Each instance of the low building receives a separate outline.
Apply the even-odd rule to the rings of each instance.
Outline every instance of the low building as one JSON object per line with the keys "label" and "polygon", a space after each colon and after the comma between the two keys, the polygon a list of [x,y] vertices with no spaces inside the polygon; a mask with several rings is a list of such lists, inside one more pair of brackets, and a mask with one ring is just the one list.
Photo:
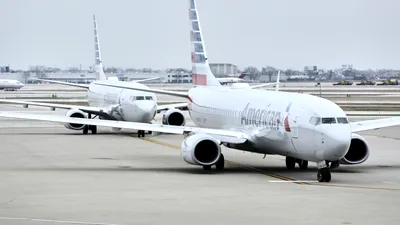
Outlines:
{"label": "low building", "polygon": [[224,77],[232,75],[236,75],[239,71],[238,72],[238,67],[235,65],[227,63],[210,63],[209,65],[212,72],[216,77]]}

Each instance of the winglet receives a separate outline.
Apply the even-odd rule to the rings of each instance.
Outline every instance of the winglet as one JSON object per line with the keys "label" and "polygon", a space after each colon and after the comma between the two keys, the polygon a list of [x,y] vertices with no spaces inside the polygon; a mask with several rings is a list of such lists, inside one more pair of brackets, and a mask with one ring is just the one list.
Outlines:
{"label": "winglet", "polygon": [[191,25],[190,37],[192,53],[191,52],[192,70],[192,82],[194,85],[211,86],[221,86],[220,82],[214,76],[210,69],[203,39],[202,40],[202,35],[199,17],[198,16],[195,0],[189,0],[189,18]]}
{"label": "winglet", "polygon": [[279,91],[280,77],[280,69],[278,72],[277,78],[275,91]]}
{"label": "winglet", "polygon": [[100,48],[99,38],[98,33],[96,16],[94,15],[93,14],[94,26],[94,33],[95,51],[95,66],[96,80],[106,80],[106,77],[104,73],[101,59]]}

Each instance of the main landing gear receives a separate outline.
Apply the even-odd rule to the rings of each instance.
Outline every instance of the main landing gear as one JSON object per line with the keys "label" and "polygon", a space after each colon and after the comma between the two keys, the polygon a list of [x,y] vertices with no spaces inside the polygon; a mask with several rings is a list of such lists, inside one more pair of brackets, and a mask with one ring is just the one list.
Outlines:
{"label": "main landing gear", "polygon": [[[142,137],[144,138],[145,136],[145,131],[143,130],[138,130],[138,132],[137,133],[139,138]],[[152,131],[148,131],[148,134],[152,134]]]}
{"label": "main landing gear", "polygon": [[83,134],[88,134],[89,129],[92,133],[92,134],[96,134],[97,132],[97,126],[93,125],[85,125],[83,129]]}
{"label": "main landing gear", "polygon": [[308,167],[308,162],[307,160],[303,160],[290,157],[286,157],[286,167],[289,169],[294,169],[297,162],[298,164],[300,169],[307,169]]}
{"label": "main landing gear", "polygon": [[[92,134],[96,134],[97,132],[97,126],[93,125],[85,125],[83,129],[83,134],[88,134],[89,129],[90,130]],[[92,116],[90,113],[88,116],[89,119],[93,119],[97,117],[96,116],[92,118]]]}
{"label": "main landing gear", "polygon": [[[224,163],[225,163],[224,159],[224,155],[222,154],[221,154],[219,159],[215,165],[216,166],[216,170],[223,170],[224,168]],[[205,165],[204,167],[203,165],[203,170],[208,171],[212,170],[211,169],[211,165]]]}
{"label": "main landing gear", "polygon": [[331,180],[331,175],[330,170],[325,161],[322,161],[317,163],[318,167],[317,180],[320,182],[330,182]]}

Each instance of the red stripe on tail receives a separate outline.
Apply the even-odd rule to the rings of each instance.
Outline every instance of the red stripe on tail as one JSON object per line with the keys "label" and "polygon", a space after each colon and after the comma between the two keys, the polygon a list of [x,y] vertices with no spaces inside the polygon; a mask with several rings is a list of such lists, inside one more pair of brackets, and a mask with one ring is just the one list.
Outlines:
{"label": "red stripe on tail", "polygon": [[198,85],[207,85],[207,76],[203,74],[192,74],[192,83]]}

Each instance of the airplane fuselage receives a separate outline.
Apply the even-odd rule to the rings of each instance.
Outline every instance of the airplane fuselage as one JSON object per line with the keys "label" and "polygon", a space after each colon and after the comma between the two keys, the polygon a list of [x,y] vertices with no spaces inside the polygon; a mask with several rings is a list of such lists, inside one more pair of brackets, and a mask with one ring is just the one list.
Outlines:
{"label": "airplane fuselage", "polygon": [[22,88],[24,85],[24,84],[17,80],[1,79],[0,80],[0,90],[14,90]]}
{"label": "airplane fuselage", "polygon": [[[268,154],[278,154],[311,161],[330,160],[334,161],[343,157],[348,151],[351,141],[351,131],[349,123],[325,123],[331,119],[338,121],[347,121],[346,115],[341,108],[332,102],[315,96],[284,92],[279,92],[250,89],[233,89],[222,87],[196,87],[189,91],[190,102],[188,108],[193,121],[197,126],[211,128],[243,131],[250,136],[250,142],[244,145],[230,146],[238,149]],[[320,121],[318,125],[313,119]]]}
{"label": "airplane fuselage", "polygon": [[[152,121],[156,113],[157,107],[157,102],[156,95],[152,93],[105,86],[99,85],[105,83],[122,84],[126,86],[127,82],[113,81],[95,81],[89,85],[87,96],[88,102],[90,106],[102,108],[106,109],[110,116],[117,120],[133,122],[139,122],[148,123]],[[146,85],[133,82],[128,85],[135,87],[148,89]]]}

